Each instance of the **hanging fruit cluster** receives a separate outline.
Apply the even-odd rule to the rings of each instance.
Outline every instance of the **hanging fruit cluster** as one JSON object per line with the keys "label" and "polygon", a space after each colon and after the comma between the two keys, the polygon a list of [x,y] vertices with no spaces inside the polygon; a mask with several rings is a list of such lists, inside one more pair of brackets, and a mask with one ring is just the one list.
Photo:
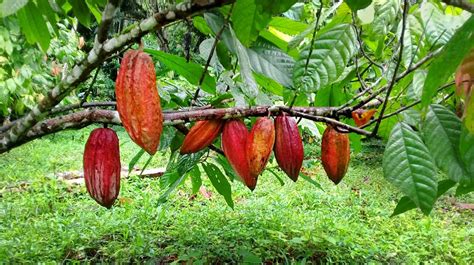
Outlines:
{"label": "hanging fruit cluster", "polygon": [[[116,83],[116,94],[117,108],[122,124],[133,141],[150,154],[155,154],[159,145],[163,124],[163,120],[159,94],[157,88],[154,64],[150,56],[140,50],[130,50],[125,53],[118,72]],[[84,175],[87,189],[91,197],[104,207],[110,208],[118,196],[120,188],[120,174],[121,168],[120,164],[119,143],[116,133],[112,129],[101,128],[93,130],[87,141],[83,157]]]}
{"label": "hanging fruit cluster", "polygon": [[[212,120],[198,121],[190,130],[184,140],[180,150],[180,154],[188,154],[197,152],[209,146],[222,132],[222,148],[225,155],[233,169],[249,189],[254,190],[259,176],[264,171],[273,149],[279,167],[294,181],[297,181],[302,165],[304,153],[302,141],[295,119],[283,113],[276,118],[275,122],[269,117],[258,118],[249,132],[243,121],[235,119],[227,120]],[[125,129],[133,141],[151,155],[155,154],[158,148],[163,127],[163,120],[159,94],[157,89],[154,64],[150,56],[146,54],[141,50],[131,50],[126,52],[120,66],[116,82],[116,92],[117,108],[120,118]],[[110,208],[118,196],[120,188],[120,157],[118,137],[113,130],[105,128],[94,129],[87,142],[84,153],[84,172],[87,189],[91,197],[104,207]],[[338,184],[346,173],[348,167],[350,152],[348,135],[337,132],[330,124],[323,135],[322,144],[322,164],[328,176],[334,183]],[[375,111],[371,110],[367,113],[352,113],[358,126],[363,126],[372,116]]]}
{"label": "hanging fruit cluster", "polygon": [[[271,118],[263,117],[258,119],[249,132],[244,122],[237,119],[232,119],[225,122],[221,120],[197,121],[186,136],[180,151],[183,154],[196,152],[210,146],[222,131],[222,149],[228,161],[236,173],[250,190],[254,190],[259,176],[264,170],[273,150],[279,166],[293,181],[297,181],[302,165],[304,157],[303,143],[295,119],[283,113],[275,118],[275,123]],[[322,155],[323,166],[329,177],[334,183],[338,184],[346,173],[348,167],[350,154],[348,134],[338,133],[332,126],[328,126],[323,136]]]}

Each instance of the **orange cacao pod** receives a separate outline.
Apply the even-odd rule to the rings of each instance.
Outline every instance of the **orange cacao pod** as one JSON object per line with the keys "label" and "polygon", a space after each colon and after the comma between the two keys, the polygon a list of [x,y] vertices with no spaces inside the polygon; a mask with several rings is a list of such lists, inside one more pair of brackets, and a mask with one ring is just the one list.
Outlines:
{"label": "orange cacao pod", "polygon": [[297,123],[293,117],[289,117],[284,114],[279,116],[275,120],[275,142],[274,149],[275,157],[280,167],[293,181],[297,181],[304,157],[303,145],[301,137],[299,133]]}
{"label": "orange cacao pod", "polygon": [[150,56],[141,51],[130,50],[126,52],[120,66],[116,82],[116,94],[117,108],[123,125],[133,141],[145,150],[150,154],[156,153],[159,143],[162,131],[163,121],[160,99],[156,84],[156,77],[154,65]]}
{"label": "orange cacao pod", "polygon": [[264,117],[258,119],[253,126],[248,137],[246,145],[246,152],[249,166],[249,170],[252,177],[256,179],[263,171],[267,163],[274,145],[275,137],[275,129],[273,121],[270,118]]}
{"label": "orange cacao pod", "polygon": [[230,120],[225,123],[223,128],[222,137],[222,148],[225,154],[227,159],[234,170],[239,176],[245,184],[249,189],[254,190],[256,185],[256,178],[252,177],[249,170],[247,158],[245,150],[246,148],[246,144],[249,133],[244,123],[240,120]]}
{"label": "orange cacao pod", "polygon": [[102,128],[98,128],[92,131],[86,143],[83,158],[84,176],[87,190],[91,197],[101,205],[108,208],[112,206],[119,193],[120,187],[120,174],[121,170],[119,146],[119,140],[116,134],[112,129]]}
{"label": "orange cacao pod", "polygon": [[474,86],[474,49],[472,49],[468,55],[464,58],[461,64],[458,68],[456,72],[455,81],[458,95],[464,95],[465,97],[469,97]]}
{"label": "orange cacao pod", "polygon": [[373,116],[377,110],[375,109],[366,110],[362,109],[356,109],[358,110],[354,110],[351,114],[353,119],[358,127],[361,127],[368,123]]}
{"label": "orange cacao pod", "polygon": [[342,179],[346,173],[348,168],[350,157],[350,146],[348,134],[339,133],[330,125],[328,125],[323,134],[321,148],[321,158],[324,169],[330,179],[337,185]]}
{"label": "orange cacao pod", "polygon": [[219,134],[223,126],[223,120],[205,120],[203,121],[197,121],[186,136],[181,147],[180,152],[182,154],[188,154],[197,152],[205,148],[211,144]]}

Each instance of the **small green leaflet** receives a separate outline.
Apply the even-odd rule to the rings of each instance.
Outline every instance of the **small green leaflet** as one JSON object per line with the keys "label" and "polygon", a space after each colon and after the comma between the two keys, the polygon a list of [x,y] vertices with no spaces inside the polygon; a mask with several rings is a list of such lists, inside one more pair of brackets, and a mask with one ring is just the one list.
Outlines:
{"label": "small green leaflet", "polygon": [[[199,64],[191,62],[186,62],[185,58],[170,54],[161,51],[150,49],[144,49],[144,51],[159,59],[160,61],[168,67],[184,77],[193,85],[198,85],[200,77],[203,72],[203,67]],[[215,94],[216,90],[216,84],[215,79],[206,73],[201,89],[210,94]]]}
{"label": "small green leaflet", "polygon": [[228,205],[233,209],[234,207],[234,203],[232,199],[232,195],[231,186],[223,174],[217,166],[213,164],[209,163],[204,163],[202,165],[205,171],[213,186],[215,187],[219,194],[221,194],[225,199]]}

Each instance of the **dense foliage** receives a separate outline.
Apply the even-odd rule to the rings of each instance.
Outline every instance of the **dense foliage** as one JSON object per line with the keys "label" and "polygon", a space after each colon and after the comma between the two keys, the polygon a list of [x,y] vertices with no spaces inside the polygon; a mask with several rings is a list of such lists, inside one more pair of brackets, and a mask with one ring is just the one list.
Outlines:
{"label": "dense foliage", "polygon": [[[470,100],[472,87],[466,85],[474,74],[466,72],[467,79],[456,85],[465,87],[455,92],[454,75],[474,46],[474,18],[470,2],[462,6],[466,11],[434,0],[426,1],[377,0],[373,1],[259,1],[255,0],[174,2],[123,1],[138,8],[129,12],[116,1],[91,0],[21,1],[4,0],[0,5],[2,20],[0,32],[0,119],[4,124],[0,129],[0,152],[5,152],[28,141],[69,128],[80,128],[93,123],[120,124],[115,111],[106,108],[114,105],[114,83],[119,60],[125,50],[138,47],[140,40],[156,63],[156,72],[162,107],[167,114],[164,127],[159,152],[171,152],[166,173],[160,180],[162,188],[167,189],[160,198],[161,203],[190,176],[195,193],[202,184],[201,168],[229,205],[233,207],[231,182],[237,176],[221,154],[210,153],[208,149],[192,154],[180,155],[178,151],[183,139],[181,124],[185,121],[212,119],[217,112],[229,111],[227,118],[248,117],[247,124],[253,123],[253,116],[275,115],[281,113],[308,119],[300,124],[304,133],[319,138],[324,126],[313,121],[329,123],[350,136],[353,152],[361,151],[361,138],[381,138],[387,142],[383,161],[384,177],[404,193],[395,210],[395,215],[417,207],[425,214],[429,214],[438,198],[453,187],[459,196],[474,191],[474,100]],[[352,112],[377,109],[376,118],[358,128],[352,119]],[[145,153],[141,149],[129,163],[131,169]],[[207,115],[193,112],[196,108],[210,110]],[[302,178],[318,186],[310,177],[302,173]],[[108,100],[103,104],[98,104],[98,100]],[[93,112],[102,106],[103,112]]]}

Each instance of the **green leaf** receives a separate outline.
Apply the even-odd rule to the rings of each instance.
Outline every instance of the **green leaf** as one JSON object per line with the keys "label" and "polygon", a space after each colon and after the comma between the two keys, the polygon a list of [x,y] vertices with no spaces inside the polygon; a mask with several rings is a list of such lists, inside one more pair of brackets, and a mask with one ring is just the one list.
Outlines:
{"label": "green leaf", "polygon": [[352,11],[355,11],[366,8],[367,7],[372,3],[372,0],[345,0],[345,1],[349,7],[350,7]]}
{"label": "green leaf", "polygon": [[201,173],[198,166],[197,165],[193,167],[189,173],[191,177],[192,185],[192,193],[194,194],[198,194],[196,193],[200,191],[199,190],[202,184]]}
{"label": "green leaf", "polygon": [[[144,49],[144,51],[159,59],[161,62],[171,69],[175,71],[180,75],[187,79],[190,83],[194,85],[198,85],[200,77],[204,69],[201,65],[191,62],[186,62],[185,58],[170,54],[161,51],[150,49]],[[210,94],[215,94],[216,90],[216,84],[215,79],[206,73],[201,89]]]}
{"label": "green leaf", "polygon": [[151,155],[145,163],[145,164],[142,169],[139,175],[141,177],[146,169],[150,163],[154,156],[155,155]]}
{"label": "green leaf", "polygon": [[95,17],[96,21],[99,24],[101,22],[102,18],[102,13],[100,9],[99,3],[97,1],[91,0],[86,0],[86,3],[90,11],[93,15]]}
{"label": "green leaf", "polygon": [[305,30],[309,25],[304,23],[283,17],[273,17],[267,26],[272,27],[281,32],[291,35],[295,35],[299,34]]}
{"label": "green leaf", "polygon": [[233,28],[237,37],[238,37],[242,44],[248,47],[250,43],[256,40],[260,31],[266,27],[270,21],[273,15],[279,14],[290,8],[297,0],[285,0],[281,1],[263,0],[239,0],[234,4],[234,8],[231,16]]}
{"label": "green leaf", "polygon": [[84,0],[69,0],[68,2],[71,4],[74,14],[78,19],[80,23],[89,28],[90,26],[90,20],[91,12],[90,14],[89,8]]}
{"label": "green leaf", "polygon": [[248,57],[252,68],[255,72],[262,74],[276,81],[284,86],[289,87],[293,85],[292,83],[291,74],[294,63],[294,60],[289,56],[278,48],[266,41],[261,39],[253,45],[252,48],[248,49],[247,50]]}
{"label": "green leaf", "polygon": [[247,86],[247,93],[244,93],[251,98],[255,98],[258,94],[258,88],[255,80],[252,73],[248,51],[240,42],[235,36],[234,32],[231,29],[230,31],[234,41],[234,45],[238,60],[242,77],[242,79]]}
{"label": "green leaf", "polygon": [[[412,209],[416,208],[416,204],[407,196],[403,196],[399,201],[391,216],[392,217],[403,213]],[[451,180],[447,179],[446,180],[442,180],[438,182],[438,187],[437,198],[441,197],[444,194],[450,189],[456,185],[457,183]]]}
{"label": "green leaf", "polygon": [[308,176],[307,176],[300,172],[299,176],[306,181],[310,183],[321,190],[324,191],[324,190],[320,184],[319,183]]}
{"label": "green leaf", "polygon": [[372,22],[373,28],[374,33],[375,33],[374,37],[379,36],[385,36],[389,32],[395,21],[400,10],[400,0],[387,0],[383,1],[375,1],[375,8],[374,21]]}
{"label": "green leaf", "polygon": [[28,2],[28,0],[3,0],[2,4],[1,2],[0,5],[0,17],[6,17],[16,13],[19,10],[25,6]]}
{"label": "green leaf", "polygon": [[442,169],[453,180],[457,182],[464,177],[465,173],[462,162],[458,154],[458,149],[461,130],[461,121],[455,114],[443,106],[439,105],[430,105],[422,129],[423,135],[423,139],[438,167]]}
{"label": "green leaf", "polygon": [[229,183],[223,174],[217,166],[213,164],[209,163],[204,163],[202,165],[206,173],[212,184],[216,189],[218,193],[222,195],[225,199],[228,205],[233,209],[234,207],[234,203],[232,199],[232,194],[231,187]]}
{"label": "green leaf", "polygon": [[473,93],[471,93],[470,99],[465,101],[466,106],[465,107],[464,123],[465,127],[469,130],[471,134],[474,134],[474,96],[472,96]]}
{"label": "green leaf", "polygon": [[128,168],[128,175],[130,175],[130,173],[133,169],[134,167],[140,159],[145,152],[145,150],[144,149],[140,149],[135,155],[129,163]]}
{"label": "green leaf", "polygon": [[194,17],[193,18],[193,23],[194,27],[200,31],[202,33],[206,35],[212,34],[211,33],[212,31],[206,23],[206,22],[202,16],[196,16]]}
{"label": "green leaf", "polygon": [[49,46],[51,38],[50,34],[43,16],[36,14],[40,14],[39,10],[32,0],[16,13],[19,20],[19,23],[22,29],[22,31],[25,35],[28,42],[32,44],[38,43],[43,51],[46,52]]}
{"label": "green leaf", "polygon": [[187,174],[181,175],[177,173],[179,172],[173,171],[169,173],[164,173],[166,174],[162,176],[162,178],[166,176],[167,177],[171,180],[171,183],[169,187],[158,199],[158,204],[162,204],[162,203],[166,202],[170,194],[182,183],[183,183],[187,176]]}
{"label": "green leaf", "polygon": [[174,127],[170,126],[164,126],[163,129],[160,139],[159,145],[159,149],[160,151],[164,151],[166,149],[171,145],[174,138],[176,134],[176,130]]}
{"label": "green leaf", "polygon": [[275,95],[279,96],[283,96],[283,92],[284,90],[283,86],[274,80],[263,75],[262,74],[254,73],[254,76],[257,83],[269,92]]}
{"label": "green leaf", "polygon": [[[204,16],[205,21],[206,20],[207,24],[212,30],[215,34],[220,31],[224,23],[224,18],[221,16],[217,14],[211,13],[205,13]],[[220,39],[225,45],[229,51],[235,54],[236,52],[236,48],[234,42],[234,38],[231,33],[229,29],[226,27],[222,33],[220,37]]]}
{"label": "green leaf", "polygon": [[410,128],[406,123],[398,123],[393,129],[386,147],[383,158],[383,165],[384,177],[398,188],[414,202],[425,214],[429,214],[436,200],[437,188],[436,173],[434,164],[428,150],[417,133]]}
{"label": "green leaf", "polygon": [[457,196],[468,193],[474,191],[474,133],[469,132],[469,131],[464,125],[462,128],[461,135],[459,143],[459,152],[462,160],[463,160],[467,174],[464,179],[462,179],[456,191]]}
{"label": "green leaf", "polygon": [[[318,34],[315,40],[314,47],[306,46],[301,53],[301,57],[296,63],[294,68],[293,77],[294,84],[300,89],[304,91],[316,91],[336,81],[343,72],[347,64],[356,51],[356,45],[357,39],[353,27],[348,24],[341,24],[326,30],[322,34]],[[306,64],[309,56],[309,62],[306,70]]]}
{"label": "green leaf", "polygon": [[220,155],[218,155],[215,159],[221,166],[224,170],[225,174],[226,174],[230,181],[234,181],[236,179],[240,179],[237,175],[228,161],[224,156]]}
{"label": "green leaf", "polygon": [[275,176],[275,177],[279,182],[282,187],[283,185],[284,187],[285,183],[281,177],[272,169],[267,169],[271,174]]}
{"label": "green leaf", "polygon": [[428,106],[432,98],[436,95],[437,89],[445,83],[455,71],[458,66],[474,45],[474,16],[473,15],[462,27],[457,30],[453,36],[445,46],[440,56],[433,60],[428,72],[425,83],[422,96],[422,107]]}

